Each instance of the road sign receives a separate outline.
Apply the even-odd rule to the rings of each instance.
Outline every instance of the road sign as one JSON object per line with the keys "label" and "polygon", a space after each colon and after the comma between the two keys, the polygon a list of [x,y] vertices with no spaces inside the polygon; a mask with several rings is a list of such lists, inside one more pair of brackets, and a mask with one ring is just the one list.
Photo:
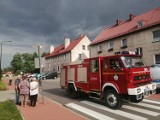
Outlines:
{"label": "road sign", "polygon": [[[35,68],[40,68],[40,62],[39,64],[40,60],[39,58],[34,58]],[[41,68],[44,68],[45,66],[45,58],[43,57],[41,57]]]}

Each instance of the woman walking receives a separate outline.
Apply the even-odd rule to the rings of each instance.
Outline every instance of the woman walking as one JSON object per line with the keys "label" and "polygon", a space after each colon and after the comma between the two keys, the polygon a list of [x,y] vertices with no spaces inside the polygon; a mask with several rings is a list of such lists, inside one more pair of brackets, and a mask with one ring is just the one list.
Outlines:
{"label": "woman walking", "polygon": [[37,99],[38,95],[38,81],[37,83],[36,78],[32,78],[31,82],[30,83],[30,99],[31,101],[30,106],[34,106],[32,107],[36,106]]}
{"label": "woman walking", "polygon": [[21,106],[25,106],[24,107],[26,106],[29,94],[29,83],[27,79],[27,75],[24,75],[21,82],[20,82],[19,86],[20,90],[20,94]]}

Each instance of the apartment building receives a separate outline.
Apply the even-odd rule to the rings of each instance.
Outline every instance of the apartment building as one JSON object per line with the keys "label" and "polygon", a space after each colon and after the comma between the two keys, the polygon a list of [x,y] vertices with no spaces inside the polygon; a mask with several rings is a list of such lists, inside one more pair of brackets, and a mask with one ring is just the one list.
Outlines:
{"label": "apartment building", "polygon": [[45,58],[46,63],[45,64],[45,71],[48,72],[56,72],[60,73],[61,66],[64,64],[72,64],[81,63],[83,59],[88,58],[89,58],[89,51],[88,47],[91,42],[87,36],[85,35],[80,35],[80,36],[73,40],[68,39],[70,38],[65,38],[64,40],[64,44],[58,46],[54,48],[54,46],[51,46],[50,50],[50,54],[48,54]]}
{"label": "apartment building", "polygon": [[160,7],[147,12],[140,15],[136,15],[130,14],[128,19],[124,21],[122,20],[117,20],[115,25],[103,29],[93,41],[91,42],[90,47],[91,50],[90,55],[92,57],[101,56],[112,55],[116,52],[127,51],[136,51],[137,53],[142,55],[144,60],[147,65],[153,65],[160,64]]}

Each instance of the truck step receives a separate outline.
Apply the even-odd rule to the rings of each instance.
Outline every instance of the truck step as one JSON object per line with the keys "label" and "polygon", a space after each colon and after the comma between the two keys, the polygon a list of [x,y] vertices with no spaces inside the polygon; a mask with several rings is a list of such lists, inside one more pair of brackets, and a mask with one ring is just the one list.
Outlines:
{"label": "truck step", "polygon": [[99,93],[94,92],[90,92],[89,95],[90,98],[100,99],[100,97]]}

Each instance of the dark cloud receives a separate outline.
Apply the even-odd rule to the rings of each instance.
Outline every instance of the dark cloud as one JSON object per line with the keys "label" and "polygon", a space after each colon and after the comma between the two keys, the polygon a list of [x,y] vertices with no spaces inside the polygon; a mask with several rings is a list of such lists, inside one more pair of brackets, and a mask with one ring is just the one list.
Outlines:
{"label": "dark cloud", "polygon": [[12,55],[17,52],[22,51],[26,51],[27,52],[31,51],[32,45],[35,44],[43,44],[47,46],[53,44],[55,45],[62,44],[65,37],[69,37],[73,39],[80,34],[87,34],[92,41],[100,31],[104,27],[113,25],[117,19],[125,20],[129,18],[129,14],[133,14],[137,15],[148,11],[152,9],[160,6],[160,0],[100,0],[0,0],[0,41],[9,40],[13,40],[12,47]]}

